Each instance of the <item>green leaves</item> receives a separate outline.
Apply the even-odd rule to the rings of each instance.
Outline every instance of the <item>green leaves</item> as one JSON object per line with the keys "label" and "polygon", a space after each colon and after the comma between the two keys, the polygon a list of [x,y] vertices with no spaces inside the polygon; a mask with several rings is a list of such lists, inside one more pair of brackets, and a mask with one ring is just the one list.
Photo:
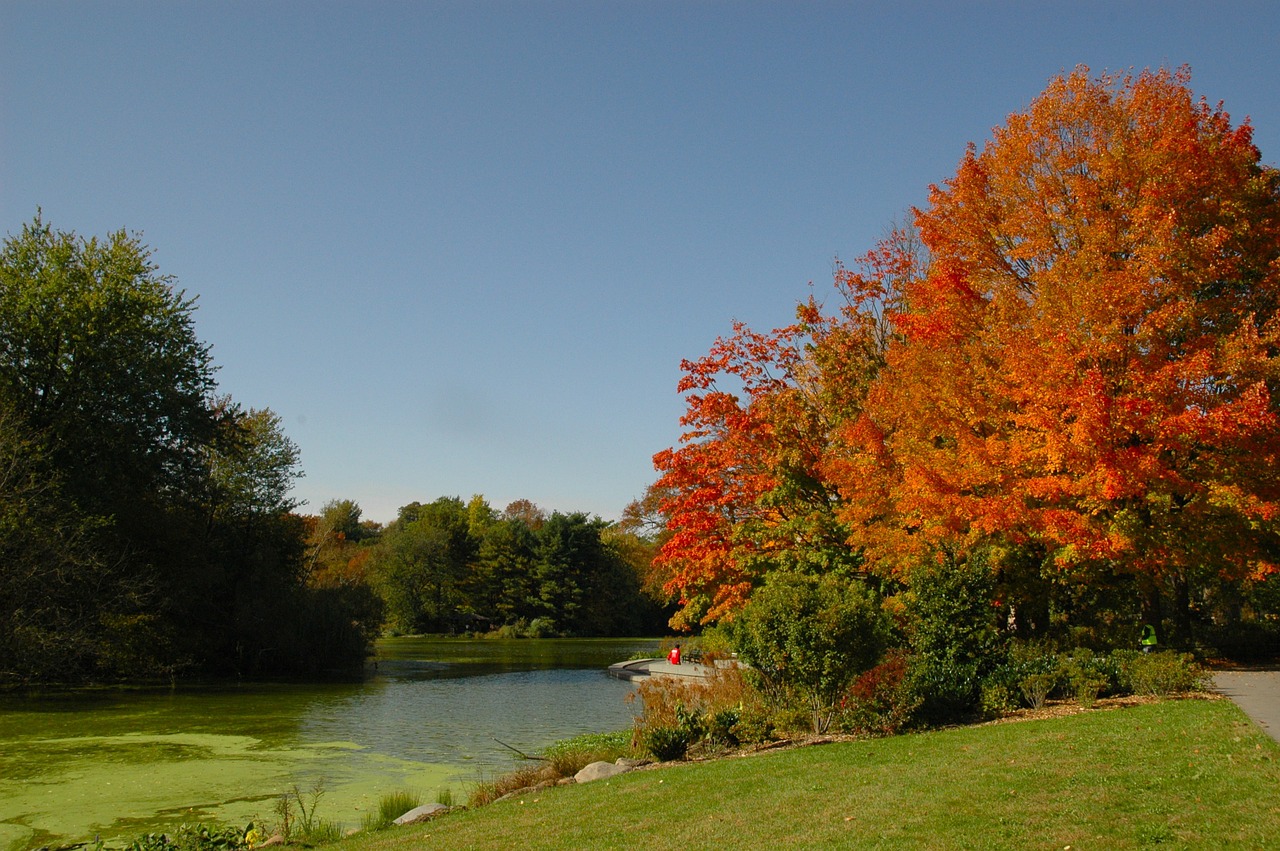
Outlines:
{"label": "green leaves", "polygon": [[876,665],[887,646],[889,634],[888,622],[875,597],[858,582],[830,575],[820,579],[796,574],[776,573],[755,594],[732,625],[734,643],[740,659],[755,670],[766,690],[795,690],[808,702],[813,714],[815,732],[823,732],[830,721],[836,702],[858,675]]}
{"label": "green leaves", "polygon": [[78,472],[72,484],[89,500],[115,475],[133,479],[155,477],[168,486],[181,486],[194,449],[210,438],[215,423],[207,402],[215,386],[209,347],[196,339],[193,322],[194,301],[174,289],[172,279],[157,273],[148,248],[122,230],[101,241],[53,230],[38,217],[0,250],[0,389],[44,440],[60,465]]}
{"label": "green leaves", "polygon": [[[48,486],[38,491],[19,487],[0,498],[0,526],[28,517],[19,553],[12,547],[4,565],[27,564],[0,587],[0,661],[0,678],[144,677],[191,667],[242,674],[329,664],[319,646],[316,612],[327,605],[331,624],[350,625],[353,612],[321,600],[301,599],[303,524],[291,514],[290,486],[299,475],[297,446],[284,434],[279,417],[267,409],[244,411],[227,397],[217,397],[210,348],[194,334],[194,302],[157,270],[148,247],[123,230],[98,240],[55,230],[38,216],[0,246],[0,406]],[[358,635],[336,654],[364,652]]]}

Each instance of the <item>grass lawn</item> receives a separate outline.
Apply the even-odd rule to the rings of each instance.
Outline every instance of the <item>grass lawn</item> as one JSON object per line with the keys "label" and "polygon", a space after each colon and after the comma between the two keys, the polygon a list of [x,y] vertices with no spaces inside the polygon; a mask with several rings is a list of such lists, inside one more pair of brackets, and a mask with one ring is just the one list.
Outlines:
{"label": "grass lawn", "polygon": [[1280,746],[1262,733],[1230,701],[1205,699],[1162,702],[1042,720],[952,729],[887,739],[832,744],[633,772],[610,781],[554,788],[414,826],[350,838],[338,846],[344,851],[444,848],[598,849],[949,848],[1127,849],[1163,846],[1181,848],[1267,848],[1280,846]]}

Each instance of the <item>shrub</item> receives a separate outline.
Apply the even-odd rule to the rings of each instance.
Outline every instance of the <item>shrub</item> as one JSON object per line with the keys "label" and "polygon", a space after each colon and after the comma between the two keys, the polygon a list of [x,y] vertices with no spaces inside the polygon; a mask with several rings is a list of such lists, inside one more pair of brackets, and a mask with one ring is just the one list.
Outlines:
{"label": "shrub", "polygon": [[642,745],[647,752],[653,755],[655,759],[663,762],[684,759],[693,741],[690,731],[678,726],[656,727],[646,729],[642,736]]}
{"label": "shrub", "polygon": [[737,728],[742,719],[743,713],[741,709],[731,707],[710,712],[704,717],[705,741],[713,747],[734,747],[740,743],[739,733]]}
{"label": "shrub", "polygon": [[1041,709],[1045,704],[1049,696],[1058,685],[1057,671],[1052,672],[1038,673],[1029,675],[1023,678],[1020,684],[1021,693],[1029,706],[1034,709]]}
{"label": "shrub", "polygon": [[1015,643],[1009,649],[1007,666],[1012,669],[1019,691],[1028,707],[1040,710],[1066,677],[1060,657],[1050,646],[1038,643]]}
{"label": "shrub", "polygon": [[911,656],[908,678],[920,704],[919,714],[928,723],[944,723],[978,710],[981,698],[983,681],[1006,660],[996,623],[997,609],[993,604],[994,581],[985,552],[980,549],[963,558],[947,549],[916,565],[909,573],[911,589],[904,602]]}
{"label": "shrub", "polygon": [[739,718],[732,728],[732,734],[737,740],[739,744],[769,742],[775,738],[777,728],[774,721],[774,716],[760,702],[753,705],[745,705],[739,712]]}
{"label": "shrub", "polygon": [[1117,651],[1112,655],[1118,657],[1122,687],[1135,694],[1161,697],[1182,692],[1202,690],[1205,686],[1208,674],[1195,660],[1191,654],[1168,651],[1153,653],[1142,653],[1134,651]]}
{"label": "shrub", "polygon": [[824,733],[834,716],[836,704],[855,678],[878,662],[888,641],[888,621],[876,599],[858,582],[831,575],[819,579],[803,575],[782,573],[773,575],[763,587],[757,590],[733,624],[734,642],[741,660],[751,666],[751,676],[757,678],[764,694],[775,701],[790,691],[797,695],[809,706],[812,730]]}
{"label": "shrub", "polygon": [[[713,670],[705,680],[657,676],[643,681],[632,697],[641,701],[643,709],[636,723],[633,739],[634,748],[665,759],[659,752],[668,753],[679,750],[678,743],[683,739],[688,739],[681,756],[696,746],[711,748],[729,747],[745,742],[764,741],[770,737],[775,727],[772,712],[767,709],[761,696],[745,679],[741,668],[735,666]],[[692,726],[692,718],[699,719],[697,729]]]}
{"label": "shrub", "polygon": [[866,735],[895,735],[907,726],[921,701],[908,683],[908,658],[904,650],[892,650],[882,663],[862,674],[852,685],[840,704],[839,725],[843,731]]}
{"label": "shrub", "polygon": [[1014,689],[1005,682],[995,678],[990,678],[981,683],[980,690],[979,708],[984,717],[993,718],[1007,714],[1020,708],[1019,696],[1015,694]]}
{"label": "shrub", "polygon": [[1024,707],[1041,708],[1051,695],[1061,685],[1064,676],[1059,655],[1047,644],[1014,641],[1008,648],[1005,659],[1000,665],[987,673],[980,686],[980,706],[985,716],[998,716]]}
{"label": "shrub", "polygon": [[676,708],[676,721],[674,725],[653,727],[646,730],[642,738],[644,748],[660,761],[670,761],[684,758],[692,745],[707,736],[702,710],[690,710],[681,705]]}
{"label": "shrub", "polygon": [[679,711],[681,707],[710,715],[722,710],[733,708],[741,709],[759,702],[759,697],[746,681],[740,668],[730,667],[713,670],[704,680],[659,676],[645,679],[628,699],[641,701],[642,711],[636,726],[638,734],[651,727],[673,727],[679,724]]}
{"label": "shrub", "polygon": [[1055,694],[1074,698],[1082,707],[1091,708],[1100,695],[1117,691],[1119,687],[1114,657],[1096,653],[1086,648],[1077,648],[1067,653],[1059,653],[1048,644],[1015,642],[1009,648],[1006,661],[987,676],[982,684],[981,701],[983,712],[988,715],[999,715],[1024,706],[1039,708]]}
{"label": "shrub", "polygon": [[532,638],[545,638],[558,637],[560,634],[556,627],[554,620],[547,617],[539,617],[532,620],[529,624],[527,631],[527,637]]}
{"label": "shrub", "polygon": [[692,660],[708,665],[713,665],[720,660],[732,659],[734,655],[732,631],[726,626],[717,625],[705,627],[701,635],[686,640],[687,656]]}
{"label": "shrub", "polygon": [[1109,672],[1110,666],[1106,657],[1098,656],[1088,649],[1077,648],[1064,660],[1062,668],[1071,692],[1080,706],[1091,709],[1099,696],[1112,688],[1112,678]]}

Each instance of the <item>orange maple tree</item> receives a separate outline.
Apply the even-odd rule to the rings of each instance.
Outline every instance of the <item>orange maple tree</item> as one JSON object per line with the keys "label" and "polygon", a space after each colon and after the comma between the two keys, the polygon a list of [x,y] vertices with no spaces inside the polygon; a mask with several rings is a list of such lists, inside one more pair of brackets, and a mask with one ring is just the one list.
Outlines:
{"label": "orange maple tree", "polygon": [[1102,561],[1182,589],[1192,574],[1208,570],[1236,578],[1275,571],[1278,543],[1280,421],[1275,414],[1280,344],[1280,180],[1260,162],[1248,124],[1233,127],[1224,110],[1193,99],[1186,70],[1094,79],[1081,69],[1054,81],[1026,112],[1012,116],[980,153],[970,147],[953,180],[931,190],[929,206],[915,218],[934,265],[908,292],[910,310],[894,318],[903,340],[890,354],[884,412],[895,424],[893,451],[904,471],[897,507],[927,533],[967,541],[992,535],[1039,540],[1061,568]]}
{"label": "orange maple tree", "polygon": [[[743,522],[760,517],[760,498],[778,484],[774,466],[778,447],[773,427],[763,412],[773,397],[787,389],[787,377],[798,359],[792,340],[796,330],[787,328],[769,335],[755,334],[739,322],[732,337],[718,339],[707,357],[681,363],[684,374],[678,389],[686,394],[687,410],[682,419],[682,446],[657,453],[653,464],[662,475],[650,490],[662,494],[661,505],[670,533],[655,562],[667,576],[666,589],[679,598],[682,607],[674,623],[688,627],[702,621],[719,619],[744,603],[753,585],[736,533]],[[721,389],[719,381],[732,381],[737,388]]]}
{"label": "orange maple tree", "polygon": [[[705,358],[684,365],[689,407],[681,446],[655,456],[671,536],[658,559],[670,571],[668,585],[702,621],[722,618],[745,600],[762,571],[804,562],[816,545],[793,520],[824,516],[823,558],[806,562],[815,570],[832,561],[834,539],[865,569],[889,576],[930,547],[966,548],[992,539],[1040,551],[1054,571],[1099,565],[1138,578],[1152,597],[1167,596],[1185,610],[1192,584],[1210,577],[1233,581],[1275,573],[1280,559],[1280,419],[1276,414],[1280,372],[1280,175],[1261,161],[1248,123],[1233,125],[1226,111],[1193,96],[1186,69],[1095,77],[1084,67],[1054,80],[1025,111],[1012,115],[981,150],[970,145],[953,178],[930,189],[929,204],[915,212],[914,230],[898,231],[835,280],[845,306],[828,314],[811,300],[800,306],[797,324],[760,336],[740,327]],[[722,376],[734,376],[742,396],[717,388]]]}

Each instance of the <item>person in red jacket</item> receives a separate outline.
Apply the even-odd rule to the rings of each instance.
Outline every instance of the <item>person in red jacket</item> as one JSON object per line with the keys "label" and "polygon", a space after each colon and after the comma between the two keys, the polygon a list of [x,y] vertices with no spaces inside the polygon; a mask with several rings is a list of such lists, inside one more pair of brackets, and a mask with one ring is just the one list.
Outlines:
{"label": "person in red jacket", "polygon": [[680,665],[680,645],[676,644],[671,650],[666,661],[674,665]]}

